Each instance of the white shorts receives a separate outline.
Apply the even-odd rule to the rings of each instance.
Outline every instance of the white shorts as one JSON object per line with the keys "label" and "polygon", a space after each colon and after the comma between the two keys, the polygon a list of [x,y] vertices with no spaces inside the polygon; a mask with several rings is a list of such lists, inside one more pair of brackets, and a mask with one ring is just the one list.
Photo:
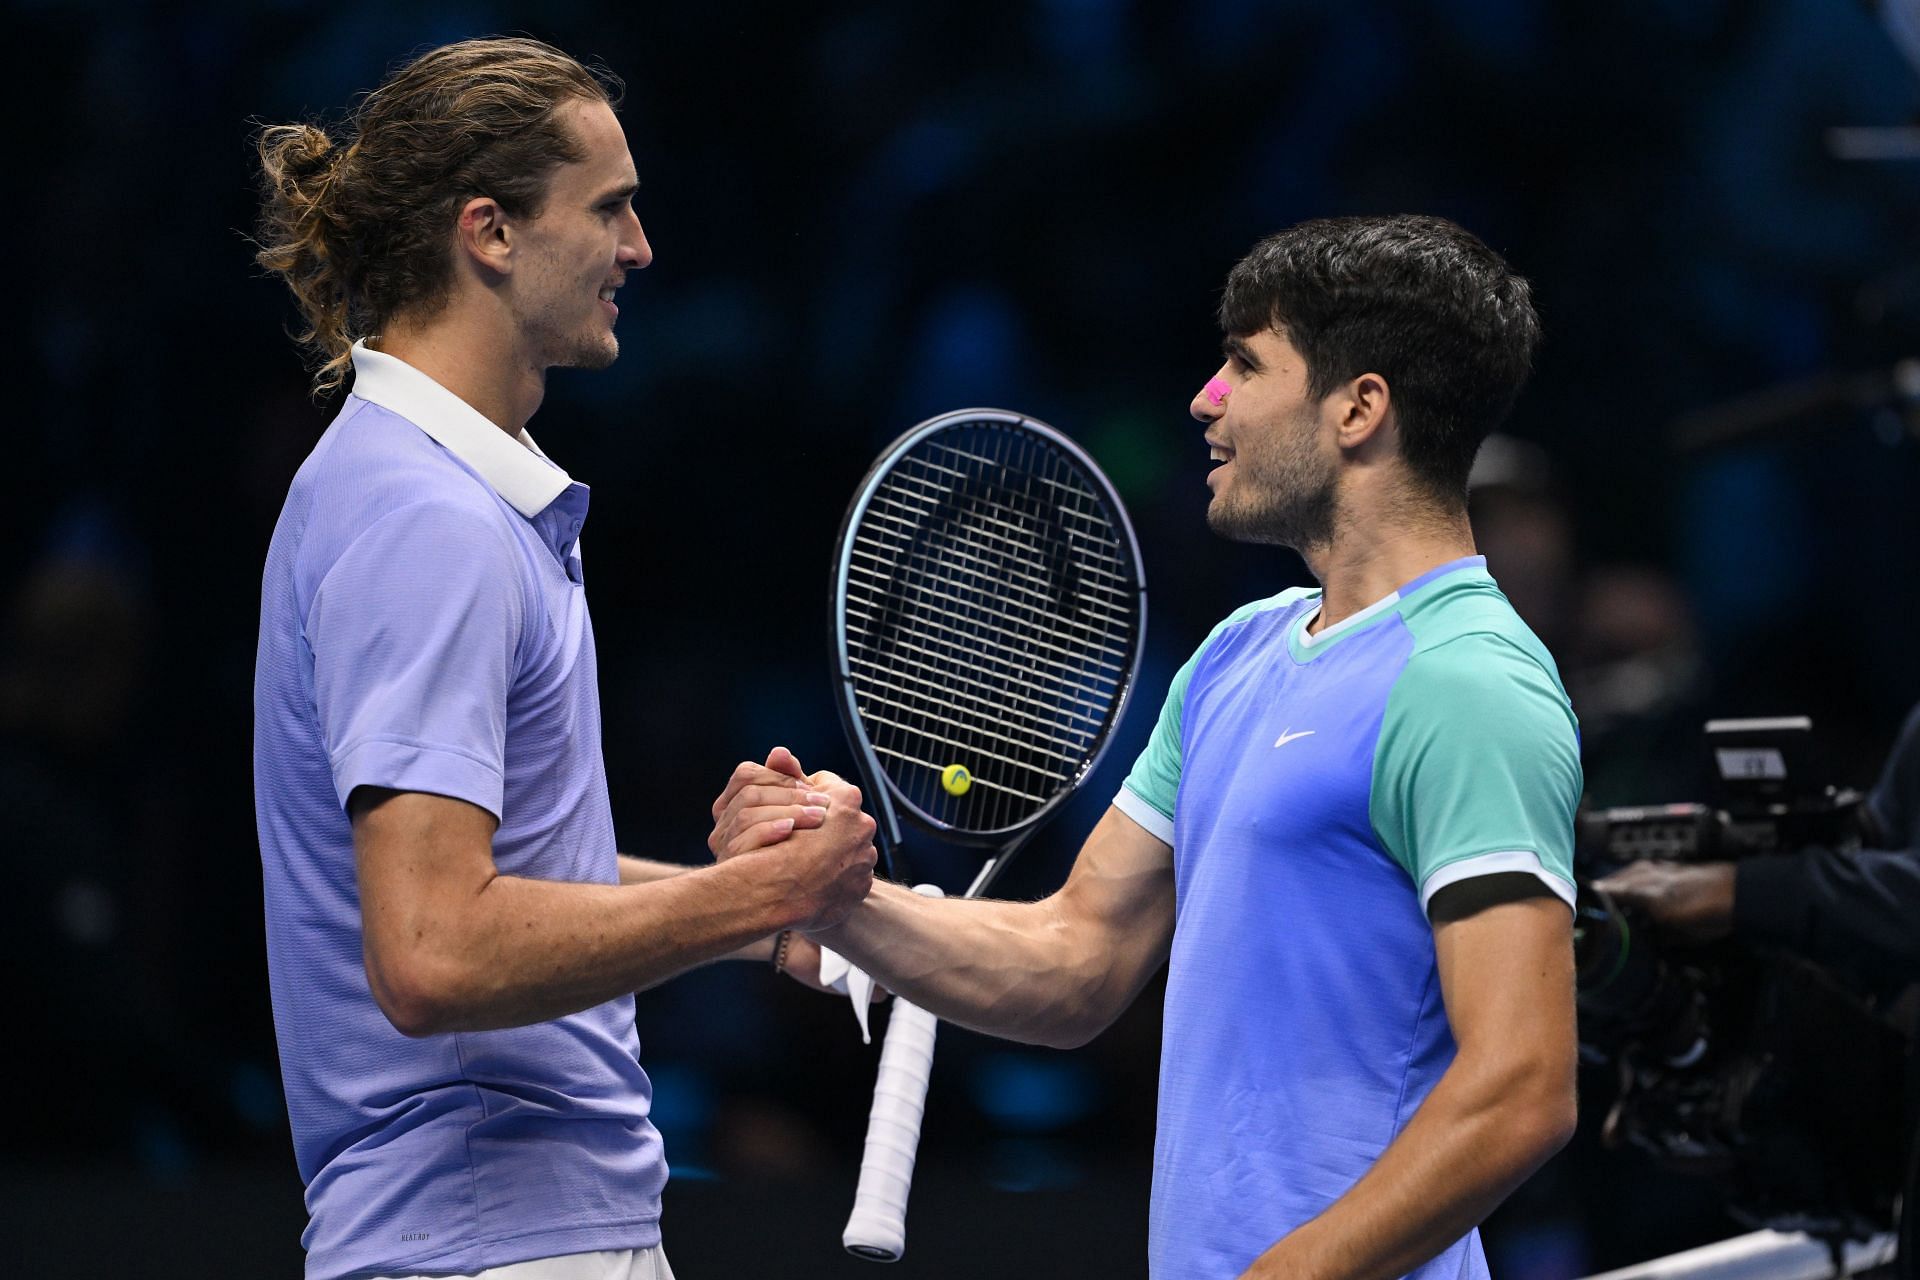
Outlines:
{"label": "white shorts", "polygon": [[590,1252],[530,1260],[488,1269],[462,1277],[450,1277],[445,1275],[380,1277],[376,1280],[675,1280],[662,1246],[650,1249]]}

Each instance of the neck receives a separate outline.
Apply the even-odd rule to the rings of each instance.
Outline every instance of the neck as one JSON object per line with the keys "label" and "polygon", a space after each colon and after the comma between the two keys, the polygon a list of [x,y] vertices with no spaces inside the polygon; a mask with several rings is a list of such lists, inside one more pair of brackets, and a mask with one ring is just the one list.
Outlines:
{"label": "neck", "polygon": [[372,345],[434,379],[516,440],[544,399],[545,371],[522,352],[513,332],[491,318],[474,316],[449,307],[422,324],[395,318]]}
{"label": "neck", "polygon": [[1426,504],[1410,501],[1400,509],[1421,512],[1420,519],[1337,519],[1333,536],[1327,544],[1302,550],[1303,558],[1323,588],[1321,606],[1309,630],[1315,634],[1357,613],[1435,567],[1477,553],[1466,514],[1436,514]]}

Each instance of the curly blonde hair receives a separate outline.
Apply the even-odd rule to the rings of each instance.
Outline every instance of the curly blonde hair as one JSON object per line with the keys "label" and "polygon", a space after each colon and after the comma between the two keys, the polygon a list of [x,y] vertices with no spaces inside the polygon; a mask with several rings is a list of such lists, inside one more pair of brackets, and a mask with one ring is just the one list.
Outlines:
{"label": "curly blonde hair", "polygon": [[314,394],[336,391],[351,367],[351,346],[357,338],[375,335],[396,315],[429,316],[445,302],[453,276],[448,240],[457,212],[471,197],[488,195],[513,217],[538,217],[553,170],[584,155],[555,113],[576,98],[618,106],[624,86],[609,70],[584,65],[551,45],[529,38],[505,37],[463,41],[427,51],[402,66],[354,105],[336,135],[316,122],[263,126],[254,139],[262,172],[257,262],[289,284],[306,325],[294,337],[315,359]]}

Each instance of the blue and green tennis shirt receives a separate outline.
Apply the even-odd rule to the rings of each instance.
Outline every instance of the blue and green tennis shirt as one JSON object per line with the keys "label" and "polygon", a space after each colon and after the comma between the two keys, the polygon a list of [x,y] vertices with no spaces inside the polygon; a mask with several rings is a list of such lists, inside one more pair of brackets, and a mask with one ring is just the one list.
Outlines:
{"label": "blue and green tennis shirt", "polygon": [[[1441,887],[1490,872],[1530,872],[1570,904],[1573,815],[1582,787],[1576,722],[1552,658],[1502,596],[1479,556],[1441,565],[1370,607],[1310,637],[1321,593],[1297,588],[1237,610],[1216,628],[1175,677],[1151,739],[1114,803],[1173,849],[1178,902],[1167,989],[1150,1234],[1151,1274],[1164,1280],[1237,1276],[1275,1241],[1326,1209],[1371,1167],[1435,1085],[1454,1055],[1425,907]],[[1477,1231],[1413,1274],[1421,1278],[1487,1275]]]}

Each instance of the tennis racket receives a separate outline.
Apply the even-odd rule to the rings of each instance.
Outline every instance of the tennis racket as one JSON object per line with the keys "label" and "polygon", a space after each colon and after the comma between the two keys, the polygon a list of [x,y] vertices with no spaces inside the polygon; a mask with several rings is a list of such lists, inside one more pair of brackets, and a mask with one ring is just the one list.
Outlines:
{"label": "tennis racket", "polygon": [[[865,476],[842,524],[832,582],[832,643],[841,717],[862,768],[888,872],[903,881],[903,824],[957,848],[945,861],[967,865],[969,897],[980,895],[1087,776],[1102,754],[1128,699],[1145,638],[1145,591],[1136,539],[1115,489],[1083,450],[1051,426],[1012,412],[971,408],[925,421],[891,444]],[[934,1048],[936,1019],[897,997],[889,1017],[855,1202],[842,1242],[855,1256],[890,1262],[904,1255],[906,1210]]]}

